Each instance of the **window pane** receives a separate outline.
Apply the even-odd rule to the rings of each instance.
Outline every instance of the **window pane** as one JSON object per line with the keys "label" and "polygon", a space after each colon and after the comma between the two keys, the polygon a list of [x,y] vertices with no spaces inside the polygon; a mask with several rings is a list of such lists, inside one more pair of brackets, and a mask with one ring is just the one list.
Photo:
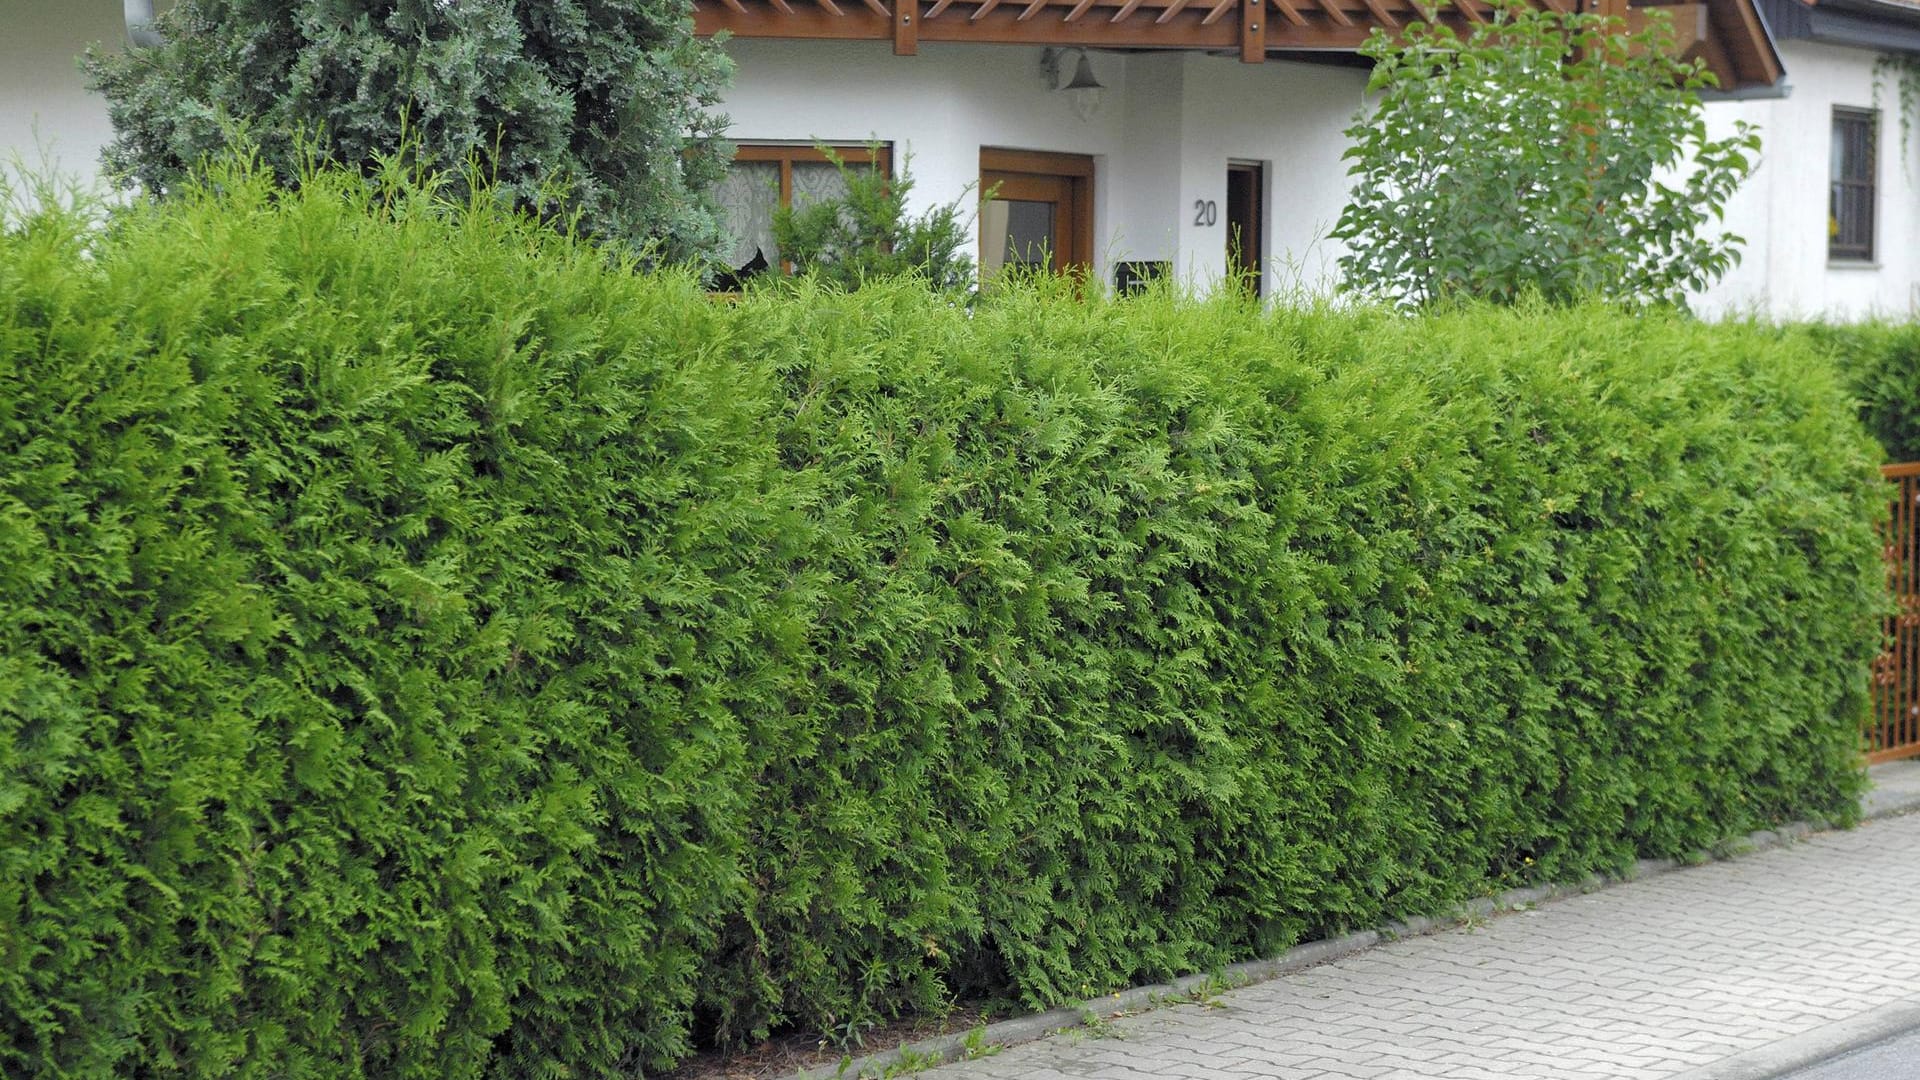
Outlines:
{"label": "window pane", "polygon": [[[795,210],[820,202],[844,198],[848,191],[847,185],[839,170],[829,163],[815,162],[795,162],[792,167],[792,197]],[[852,164],[849,169],[866,169],[872,166]]]}
{"label": "window pane", "polygon": [[989,275],[1005,266],[1014,265],[1045,267],[1051,264],[1056,208],[1055,203],[1043,201],[994,199],[988,203],[983,218],[983,270]]}
{"label": "window pane", "polygon": [[1872,113],[1849,110],[1835,110],[1830,148],[1829,257],[1850,259],[1871,259],[1876,198],[1874,183],[1875,161],[1875,118]]}
{"label": "window pane", "polygon": [[723,211],[724,224],[732,245],[726,257],[729,267],[737,271],[756,261],[756,256],[769,265],[778,265],[772,230],[772,217],[779,198],[779,165],[775,162],[734,162],[726,178],[716,188],[716,197]]}
{"label": "window pane", "polygon": [[1870,249],[1872,237],[1873,215],[1873,190],[1869,187],[1858,187],[1853,190],[1852,236],[1850,241],[1864,251]]}

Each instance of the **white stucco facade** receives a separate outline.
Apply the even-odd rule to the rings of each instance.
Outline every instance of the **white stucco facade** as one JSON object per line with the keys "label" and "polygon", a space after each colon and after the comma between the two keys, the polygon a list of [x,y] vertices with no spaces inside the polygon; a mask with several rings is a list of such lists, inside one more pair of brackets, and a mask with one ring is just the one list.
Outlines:
{"label": "white stucco facade", "polygon": [[[1778,43],[1793,89],[1784,99],[1712,103],[1706,109],[1715,136],[1726,134],[1737,119],[1758,125],[1762,142],[1761,160],[1753,176],[1728,204],[1725,228],[1747,239],[1741,264],[1701,298],[1702,313],[1729,315],[1757,314],[1776,319],[1819,317],[1854,319],[1877,315],[1903,319],[1920,311],[1920,126],[1903,147],[1897,90],[1889,83],[1874,93],[1874,67],[1879,54],[1868,50],[1802,41]],[[1870,261],[1828,259],[1830,159],[1835,108],[1869,110],[1878,107],[1874,255]]]}
{"label": "white stucco facade", "polygon": [[1093,70],[1106,88],[1098,110],[1082,121],[1065,95],[1046,85],[1039,46],[925,44],[916,56],[895,56],[886,43],[754,39],[726,44],[739,69],[722,107],[731,119],[730,137],[742,143],[813,141],[847,144],[879,139],[909,161],[918,209],[977,196],[983,147],[1086,155],[1093,159],[1093,271],[1106,280],[1120,261],[1169,261],[1185,281],[1200,288],[1223,277],[1228,242],[1223,217],[1197,224],[1196,204],[1225,204],[1229,162],[1257,163],[1266,171],[1264,242],[1270,281],[1319,287],[1329,282],[1339,247],[1324,237],[1337,219],[1346,193],[1343,134],[1361,100],[1366,74],[1353,69],[1275,61],[1254,65],[1196,52],[1092,53]]}
{"label": "white stucco facade", "polygon": [[97,176],[100,151],[112,135],[103,101],[88,92],[77,59],[90,43],[100,43],[109,48],[125,47],[126,33],[121,0],[0,0],[0,167],[17,159],[31,169],[90,179]]}

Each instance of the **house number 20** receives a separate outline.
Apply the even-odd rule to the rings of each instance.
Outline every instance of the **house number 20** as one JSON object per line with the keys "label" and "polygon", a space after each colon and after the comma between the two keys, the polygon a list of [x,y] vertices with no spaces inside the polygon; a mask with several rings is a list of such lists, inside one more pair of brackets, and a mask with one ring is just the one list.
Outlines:
{"label": "house number 20", "polygon": [[1217,224],[1218,216],[1217,203],[1213,200],[1202,199],[1194,201],[1194,226],[1212,226]]}

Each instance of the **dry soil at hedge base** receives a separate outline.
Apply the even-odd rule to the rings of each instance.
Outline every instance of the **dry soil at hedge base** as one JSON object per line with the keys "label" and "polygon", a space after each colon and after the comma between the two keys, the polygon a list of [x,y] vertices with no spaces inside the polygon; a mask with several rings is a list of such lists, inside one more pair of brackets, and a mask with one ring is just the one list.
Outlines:
{"label": "dry soil at hedge base", "polygon": [[[1648,861],[1632,882],[1600,891],[1563,890],[1563,899],[1452,930],[1371,947],[1363,934],[1331,961],[1204,999],[1116,1016],[1102,1038],[1074,1031],[919,1074],[932,1080],[1141,1080],[1145,1077],[1435,1080],[1675,1077],[1679,1080],[1761,1080],[1920,1023],[1920,881],[1920,802],[1920,761],[1878,765],[1862,808],[1870,823],[1847,833],[1781,829],[1729,848],[1732,859],[1695,867]],[[988,1031],[1033,1036],[1035,1024],[1017,1019]],[[855,1064],[878,1070],[893,1056],[882,1053]],[[801,1076],[834,1075],[832,1067]]]}
{"label": "dry soil at hedge base", "polygon": [[[816,1033],[798,1033],[774,1037],[744,1051],[733,1053],[708,1051],[696,1054],[674,1069],[660,1076],[660,1080],[765,1080],[799,1072],[809,1074],[833,1074],[844,1059],[874,1056],[898,1058],[898,1047],[917,1045],[947,1037],[964,1040],[968,1033],[989,1023],[989,1016],[977,1008],[961,1005],[945,1015],[911,1017],[878,1025],[862,1035],[860,1045],[850,1050],[835,1049],[826,1038]],[[857,1071],[849,1066],[847,1076],[857,1076]]]}

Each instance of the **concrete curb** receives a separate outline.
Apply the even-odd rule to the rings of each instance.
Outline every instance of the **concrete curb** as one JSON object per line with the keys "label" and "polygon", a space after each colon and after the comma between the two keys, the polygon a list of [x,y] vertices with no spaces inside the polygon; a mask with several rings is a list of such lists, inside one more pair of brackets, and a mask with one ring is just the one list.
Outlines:
{"label": "concrete curb", "polygon": [[[1043,1038],[1084,1025],[1089,1018],[1150,1009],[1175,999],[1250,985],[1347,956],[1386,942],[1447,930],[1498,914],[1596,891],[1719,860],[1730,859],[1794,843],[1829,827],[1828,823],[1795,822],[1732,839],[1686,860],[1639,860],[1627,875],[1616,880],[1594,875],[1583,881],[1533,886],[1467,902],[1449,913],[1407,919],[1341,937],[1301,944],[1276,957],[1231,964],[1217,973],[1193,974],[1092,999],[1075,1006],[1014,1018],[962,1033],[949,1034],[791,1074],[786,1080],[854,1080],[918,1070]],[[1915,996],[1807,1034],[1783,1040],[1686,1073],[1673,1080],[1770,1080],[1793,1070],[1920,1027],[1920,998]],[[1920,783],[1907,789],[1875,790],[1862,801],[1862,822],[1920,811]]]}
{"label": "concrete curb", "polygon": [[1790,1037],[1674,1076],[1671,1080],[1771,1080],[1920,1028],[1920,996],[1906,998],[1797,1036]]}
{"label": "concrete curb", "polygon": [[827,1066],[819,1066],[792,1074],[791,1080],[847,1080],[884,1075],[890,1067],[906,1064],[920,1068],[968,1057],[969,1048],[1001,1048],[1032,1041],[1084,1025],[1088,1017],[1145,1010],[1199,993],[1241,987],[1330,961],[1373,947],[1385,938],[1381,932],[1365,931],[1336,938],[1306,943],[1274,958],[1242,962],[1225,967],[1218,975],[1206,973],[1183,976],[1166,983],[1146,985],[1087,1000],[1077,1007],[1065,1007],[1003,1021],[972,1031],[941,1036]]}

